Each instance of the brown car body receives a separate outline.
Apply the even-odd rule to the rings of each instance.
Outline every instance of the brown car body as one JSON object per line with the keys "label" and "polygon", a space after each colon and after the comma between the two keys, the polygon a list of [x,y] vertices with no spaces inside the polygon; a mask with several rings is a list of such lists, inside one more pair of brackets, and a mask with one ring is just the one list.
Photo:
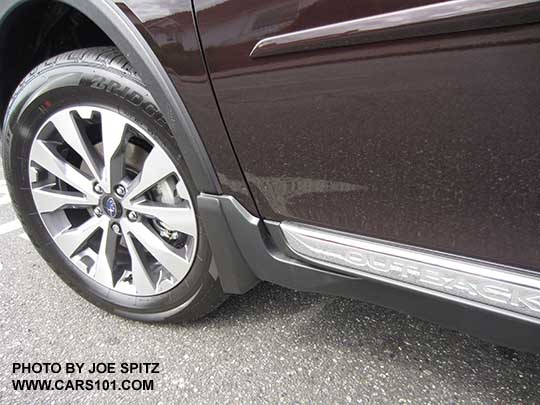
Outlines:
{"label": "brown car body", "polygon": [[[540,180],[535,174],[540,171],[539,146],[540,123],[534,104],[540,97],[540,26],[528,21],[539,7],[515,7],[500,12],[453,19],[428,27],[428,35],[417,37],[418,26],[396,34],[396,39],[327,47],[322,39],[308,50],[298,49],[285,54],[254,58],[249,55],[257,42],[267,37],[430,4],[435,1],[313,1],[281,0],[269,2],[234,0],[219,2],[194,2],[202,42],[198,44],[189,2],[159,2],[159,16],[144,14],[149,2],[129,0],[125,2],[143,21],[140,26],[154,40],[154,48],[169,71],[201,134],[225,191],[239,199],[252,213],[276,221],[293,220],[359,234],[540,271],[540,246],[537,242],[540,217],[538,213]],[[200,52],[202,45],[219,108],[215,103]]]}

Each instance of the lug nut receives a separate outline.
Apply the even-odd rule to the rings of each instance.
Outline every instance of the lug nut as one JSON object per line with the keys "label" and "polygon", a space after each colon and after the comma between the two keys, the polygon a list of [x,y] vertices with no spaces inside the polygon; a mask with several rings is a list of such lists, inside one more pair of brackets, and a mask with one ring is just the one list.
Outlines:
{"label": "lug nut", "polygon": [[122,185],[117,185],[115,188],[115,193],[120,197],[124,197],[126,194],[126,190],[124,186]]}
{"label": "lug nut", "polygon": [[172,241],[179,239],[180,235],[180,233],[176,231],[172,231],[163,229],[159,233],[161,237],[170,240],[174,240]]}
{"label": "lug nut", "polygon": [[93,211],[96,216],[98,217],[102,216],[103,212],[101,208],[99,207],[95,207]]}
{"label": "lug nut", "polygon": [[130,221],[134,222],[138,220],[138,214],[136,212],[132,211],[130,211],[127,216]]}
{"label": "lug nut", "polygon": [[99,194],[103,194],[104,190],[100,184],[96,183],[93,188],[95,192]]}
{"label": "lug nut", "polygon": [[114,232],[119,235],[121,234],[121,230],[120,226],[116,223],[113,223],[111,227]]}

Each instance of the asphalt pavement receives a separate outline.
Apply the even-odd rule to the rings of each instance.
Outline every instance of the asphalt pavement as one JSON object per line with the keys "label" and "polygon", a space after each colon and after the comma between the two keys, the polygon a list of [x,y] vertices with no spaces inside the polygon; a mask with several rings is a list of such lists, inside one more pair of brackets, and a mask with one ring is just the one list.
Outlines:
{"label": "asphalt pavement", "polygon": [[[0,181],[0,403],[137,403],[249,404],[280,403],[328,404],[333,403],[540,403],[540,357],[492,345],[470,336],[441,328],[433,324],[377,306],[347,299],[297,292],[262,283],[245,296],[233,296],[218,310],[206,319],[184,325],[151,325],[125,320],[102,311],[83,300],[61,282],[38,255],[22,231],[9,202],[4,181]],[[13,364],[29,362],[83,362],[89,367],[91,363],[115,362],[159,363],[159,374],[135,374],[130,377],[154,380],[154,389],[150,391],[117,390],[17,391],[13,389],[13,379],[97,379],[87,372],[77,377],[61,374],[12,374]],[[107,374],[99,378],[121,379],[127,376]]]}

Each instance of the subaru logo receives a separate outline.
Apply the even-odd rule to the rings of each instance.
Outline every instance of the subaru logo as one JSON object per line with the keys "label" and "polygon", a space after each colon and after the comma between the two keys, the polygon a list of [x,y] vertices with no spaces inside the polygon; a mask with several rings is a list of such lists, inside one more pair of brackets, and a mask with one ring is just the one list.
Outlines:
{"label": "subaru logo", "polygon": [[116,201],[111,197],[108,197],[105,201],[104,206],[104,210],[108,216],[114,218],[116,217],[118,213],[118,209]]}

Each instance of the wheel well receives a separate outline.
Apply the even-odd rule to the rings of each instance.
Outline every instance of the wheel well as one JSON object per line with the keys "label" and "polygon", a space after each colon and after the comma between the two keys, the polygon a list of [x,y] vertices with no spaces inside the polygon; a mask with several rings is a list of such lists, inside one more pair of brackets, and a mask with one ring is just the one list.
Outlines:
{"label": "wheel well", "polygon": [[31,70],[42,62],[52,57],[67,51],[95,46],[113,45],[109,37],[89,19],[78,11],[67,5],[57,2],[34,0],[23,4],[11,12],[0,28],[0,127],[10,98],[17,86]]}

